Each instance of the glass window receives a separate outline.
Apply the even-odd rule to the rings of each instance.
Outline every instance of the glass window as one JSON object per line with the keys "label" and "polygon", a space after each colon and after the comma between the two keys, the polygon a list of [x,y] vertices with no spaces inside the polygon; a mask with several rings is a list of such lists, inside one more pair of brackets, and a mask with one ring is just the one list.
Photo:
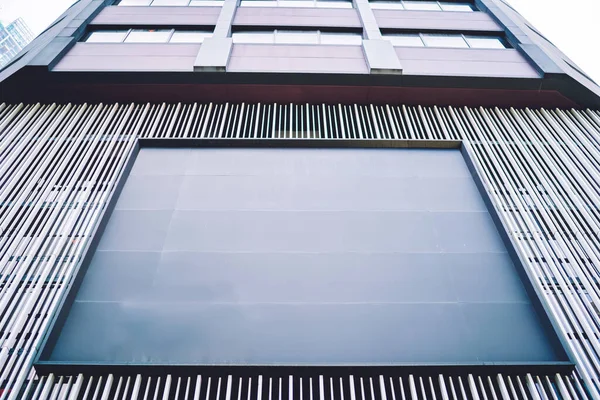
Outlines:
{"label": "glass window", "polygon": [[242,0],[240,4],[241,7],[277,7],[277,1],[273,1],[265,0],[267,1],[261,0],[256,1],[254,0]]}
{"label": "glass window", "polygon": [[223,0],[191,0],[190,4],[188,5],[193,6],[219,6],[219,7],[223,5]]}
{"label": "glass window", "polygon": [[202,31],[175,31],[168,42],[175,43],[202,43],[206,37],[212,37],[212,32]]}
{"label": "glass window", "polygon": [[470,4],[466,3],[440,3],[440,5],[443,11],[461,11],[472,12],[473,10],[472,6]]}
{"label": "glass window", "polygon": [[238,33],[233,33],[232,35],[233,43],[274,43],[274,33],[270,32],[240,32]]}
{"label": "glass window", "polygon": [[318,31],[280,31],[278,30],[275,35],[275,43],[284,44],[318,44]]}
{"label": "glass window", "polygon": [[346,1],[316,1],[316,7],[319,8],[353,8],[352,2]]}
{"label": "glass window", "polygon": [[95,43],[109,43],[122,42],[127,35],[128,31],[126,30],[116,30],[114,31],[99,31],[93,32],[87,37],[86,42]]}
{"label": "glass window", "polygon": [[288,7],[292,8],[295,7],[302,8],[306,8],[315,7],[315,2],[310,0],[285,0],[281,1],[278,1],[278,6],[281,7]]}
{"label": "glass window", "polygon": [[423,35],[423,39],[427,47],[436,47],[459,48],[468,48],[468,45],[462,36],[456,35]]}
{"label": "glass window", "polygon": [[149,6],[151,2],[151,0],[122,0],[117,4],[120,6]]}
{"label": "glass window", "polygon": [[307,0],[242,0],[239,6],[246,7],[276,7],[299,8],[312,8],[316,7],[321,8],[352,8],[352,2],[343,0],[340,1],[330,0],[323,1]]}
{"label": "glass window", "polygon": [[371,2],[371,8],[374,9],[398,9],[403,10],[404,8],[401,2],[399,1],[377,1],[375,2]]}
{"label": "glass window", "polygon": [[162,43],[167,42],[171,34],[172,30],[138,30],[132,30],[124,42],[133,43]]}
{"label": "glass window", "polygon": [[492,37],[466,37],[467,42],[471,48],[490,49],[505,49],[506,47],[502,41],[498,38]]}
{"label": "glass window", "polygon": [[362,35],[357,33],[358,34],[341,33],[321,32],[320,39],[321,44],[346,45],[362,45]]}
{"label": "glass window", "polygon": [[190,0],[153,0],[152,4],[150,5],[155,6],[186,6],[188,5]]}
{"label": "glass window", "polygon": [[421,38],[418,34],[401,34],[397,35],[389,35],[383,36],[392,43],[393,46],[416,47],[424,47],[424,44]]}
{"label": "glass window", "polygon": [[410,10],[433,11],[440,11],[441,9],[438,3],[437,2],[429,1],[404,1],[403,3],[406,10]]}

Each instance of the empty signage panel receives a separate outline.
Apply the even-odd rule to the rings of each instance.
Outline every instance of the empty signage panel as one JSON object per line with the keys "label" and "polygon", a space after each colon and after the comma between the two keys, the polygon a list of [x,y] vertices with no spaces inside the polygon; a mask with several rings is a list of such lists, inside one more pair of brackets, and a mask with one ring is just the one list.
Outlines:
{"label": "empty signage panel", "polygon": [[142,148],[124,185],[49,358],[53,362],[118,364],[279,365],[370,365],[549,362],[560,359],[553,335],[537,314],[462,155],[458,149],[170,149]]}

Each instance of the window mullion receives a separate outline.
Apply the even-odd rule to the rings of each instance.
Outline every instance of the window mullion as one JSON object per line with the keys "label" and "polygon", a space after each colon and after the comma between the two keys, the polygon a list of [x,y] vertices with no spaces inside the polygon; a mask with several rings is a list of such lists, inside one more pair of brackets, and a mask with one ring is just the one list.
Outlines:
{"label": "window mullion", "polygon": [[173,29],[171,29],[170,33],[166,41],[166,43],[169,43],[170,42],[173,35],[175,31],[174,27]]}
{"label": "window mullion", "polygon": [[126,34],[122,40],[122,43],[124,43],[127,39],[129,35],[132,31],[132,29],[129,29]]}
{"label": "window mullion", "polygon": [[467,39],[466,38],[464,34],[461,34],[461,36],[465,43],[467,44],[468,48],[471,48],[471,46]]}

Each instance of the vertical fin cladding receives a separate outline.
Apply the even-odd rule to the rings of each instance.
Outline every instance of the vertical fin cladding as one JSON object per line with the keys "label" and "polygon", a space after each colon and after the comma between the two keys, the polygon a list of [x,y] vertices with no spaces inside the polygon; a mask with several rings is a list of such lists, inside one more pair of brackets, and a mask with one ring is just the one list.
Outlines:
{"label": "vertical fin cladding", "polygon": [[596,266],[600,264],[600,188],[595,166],[600,163],[600,111],[503,109],[348,105],[216,104],[192,104],[18,105],[0,104],[0,266],[3,313],[0,317],[3,347],[0,353],[0,376],[4,389],[0,399],[45,398],[62,388],[76,395],[131,397],[154,392],[165,398],[177,392],[192,399],[198,389],[205,397],[210,383],[210,398],[230,390],[234,399],[240,392],[256,394],[257,380],[243,381],[235,376],[225,380],[196,375],[131,377],[118,375],[61,377],[49,376],[36,377],[31,367],[49,321],[80,258],[93,226],[134,145],[136,137],[217,139],[308,138],[386,140],[418,139],[427,140],[463,140],[472,148],[473,161],[483,173],[482,179],[494,203],[505,219],[544,297],[577,364],[573,375],[426,376],[332,377],[324,375],[322,380],[261,377],[263,393],[296,393],[320,389],[341,399],[365,392],[384,393],[388,399],[412,392],[445,397],[464,396],[479,398],[521,394],[535,398],[597,398],[600,394],[595,383],[599,372],[600,343],[596,335],[600,322],[596,311],[600,300]]}

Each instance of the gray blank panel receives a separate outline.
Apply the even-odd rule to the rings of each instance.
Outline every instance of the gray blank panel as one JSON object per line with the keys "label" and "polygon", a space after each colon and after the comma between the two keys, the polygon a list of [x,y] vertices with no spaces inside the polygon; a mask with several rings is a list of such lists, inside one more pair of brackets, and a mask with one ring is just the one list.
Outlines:
{"label": "gray blank panel", "polygon": [[50,359],[57,361],[166,364],[377,365],[423,363],[546,362],[557,358],[459,150],[359,149],[142,149],[111,215]]}

